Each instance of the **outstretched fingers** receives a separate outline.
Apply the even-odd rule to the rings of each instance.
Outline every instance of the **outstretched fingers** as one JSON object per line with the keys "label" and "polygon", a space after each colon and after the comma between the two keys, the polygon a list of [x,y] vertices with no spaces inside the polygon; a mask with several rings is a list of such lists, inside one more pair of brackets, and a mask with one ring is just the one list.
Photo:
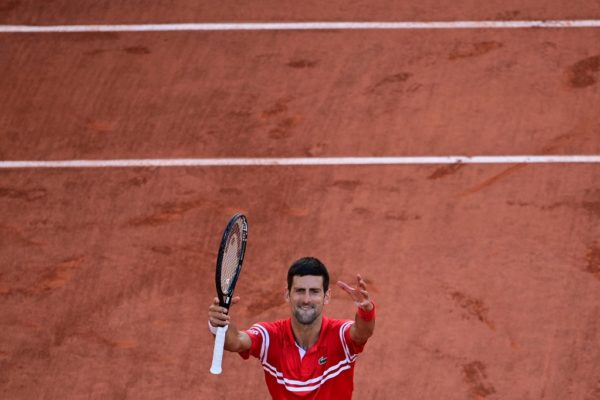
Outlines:
{"label": "outstretched fingers", "polygon": [[363,278],[362,278],[360,274],[357,274],[357,286],[362,290],[366,290],[366,283]]}
{"label": "outstretched fingers", "polygon": [[366,288],[366,284],[360,275],[357,275],[357,287],[355,288],[349,285],[342,281],[338,281],[337,285],[350,295],[353,300],[356,304],[360,306],[364,304],[369,301],[369,294]]}
{"label": "outstretched fingers", "polygon": [[342,281],[337,281],[337,285],[349,294],[352,295],[353,293],[356,289],[350,286],[346,283]]}

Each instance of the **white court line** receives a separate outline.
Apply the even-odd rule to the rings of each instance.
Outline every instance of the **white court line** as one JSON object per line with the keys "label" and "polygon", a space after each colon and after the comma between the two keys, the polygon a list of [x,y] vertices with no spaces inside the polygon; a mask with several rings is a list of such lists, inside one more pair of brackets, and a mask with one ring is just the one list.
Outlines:
{"label": "white court line", "polygon": [[386,30],[439,29],[502,29],[535,28],[595,28],[600,27],[600,20],[532,20],[528,21],[443,21],[421,22],[284,22],[262,23],[175,23],[153,24],[123,24],[107,25],[103,24],[87,25],[0,25],[0,33],[48,33],[57,32],[61,33],[74,32],[119,32],[132,31],[137,32],[160,31],[218,31],[249,30],[253,31],[264,30]]}
{"label": "white court line", "polygon": [[521,156],[440,156],[408,157],[319,157],[297,158],[198,158],[176,159],[125,159],[103,160],[68,160],[46,161],[0,161],[0,169],[49,168],[110,168],[114,167],[127,168],[152,167],[219,167],[242,166],[320,166],[327,165],[331,166],[340,165],[409,165],[432,164],[454,164],[458,163],[471,164],[555,164],[578,163],[600,163],[600,155],[553,155],[545,156],[523,155]]}

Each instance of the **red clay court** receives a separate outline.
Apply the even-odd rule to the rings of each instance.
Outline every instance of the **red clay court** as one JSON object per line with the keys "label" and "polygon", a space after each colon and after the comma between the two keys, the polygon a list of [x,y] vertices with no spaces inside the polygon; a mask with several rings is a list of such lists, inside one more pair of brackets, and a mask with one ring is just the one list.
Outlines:
{"label": "red clay court", "polygon": [[[213,340],[206,327],[207,308],[214,294],[214,263],[222,230],[231,214],[241,210],[249,217],[249,243],[238,292],[243,301],[230,312],[240,327],[288,316],[283,296],[287,266],[298,257],[312,254],[326,262],[334,281],[362,273],[378,306],[377,329],[356,366],[354,399],[600,400],[600,4],[596,1],[461,1],[452,3],[371,1],[284,2],[100,1],[87,5],[66,1],[0,0],[0,399],[262,399],[268,396],[259,362],[226,353],[222,376],[209,374]],[[235,23],[324,22],[325,28],[238,30]],[[336,287],[326,314],[338,318],[354,318],[354,304]],[[371,29],[340,28],[335,22],[408,22],[408,26]],[[484,22],[538,21],[540,26],[488,27]],[[30,27],[83,26],[80,32],[31,31]],[[212,165],[171,166],[170,161],[213,159]],[[156,24],[192,23],[195,29],[149,29]],[[416,27],[409,23],[458,22],[450,28]],[[412,162],[378,163],[383,157],[415,158]],[[338,162],[339,158],[376,160],[358,165]],[[115,24],[129,24],[136,29],[100,31]],[[206,23],[228,23],[227,27],[202,30]],[[477,162],[479,156],[499,156],[495,162]],[[60,164],[80,160],[96,163],[88,166]],[[129,165],[109,166],[115,160],[129,160]],[[550,27],[548,21],[564,21],[564,27]],[[476,21],[479,27],[468,27],[459,21]],[[440,163],[426,163],[428,157],[441,157]],[[452,162],[451,156],[464,156],[466,161]],[[230,165],[240,159],[252,165]],[[535,157],[516,161],[509,156]]]}

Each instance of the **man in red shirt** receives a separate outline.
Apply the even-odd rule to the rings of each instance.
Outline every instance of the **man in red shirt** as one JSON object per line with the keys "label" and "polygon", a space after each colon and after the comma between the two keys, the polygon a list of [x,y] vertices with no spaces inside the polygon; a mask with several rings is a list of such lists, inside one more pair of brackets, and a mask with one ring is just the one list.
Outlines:
{"label": "man in red shirt", "polygon": [[[330,300],[329,276],[325,265],[316,258],[306,257],[296,261],[290,266],[287,277],[288,289],[286,296],[291,312],[291,319],[257,323],[245,331],[238,331],[216,297],[209,308],[209,327],[214,334],[217,326],[229,326],[226,335],[225,350],[239,353],[245,360],[251,355],[259,359],[263,368],[268,389],[273,399],[336,400],[352,399],[354,362],[374,330],[375,318],[374,303],[370,300],[364,280],[358,274],[356,289],[341,281],[336,282],[355,302],[357,311],[354,321],[330,319],[322,314],[323,308]],[[240,299],[235,297],[231,303],[237,303]]]}

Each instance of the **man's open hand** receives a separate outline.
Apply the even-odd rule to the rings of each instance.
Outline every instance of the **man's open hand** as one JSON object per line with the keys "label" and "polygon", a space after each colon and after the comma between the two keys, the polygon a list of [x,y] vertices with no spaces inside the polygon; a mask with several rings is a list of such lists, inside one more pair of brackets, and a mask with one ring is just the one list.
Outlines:
{"label": "man's open hand", "polygon": [[369,294],[366,289],[366,283],[358,273],[357,275],[357,287],[355,288],[350,286],[342,281],[338,281],[337,285],[350,295],[353,300],[358,307],[368,312],[373,309],[373,304],[369,298]]}

